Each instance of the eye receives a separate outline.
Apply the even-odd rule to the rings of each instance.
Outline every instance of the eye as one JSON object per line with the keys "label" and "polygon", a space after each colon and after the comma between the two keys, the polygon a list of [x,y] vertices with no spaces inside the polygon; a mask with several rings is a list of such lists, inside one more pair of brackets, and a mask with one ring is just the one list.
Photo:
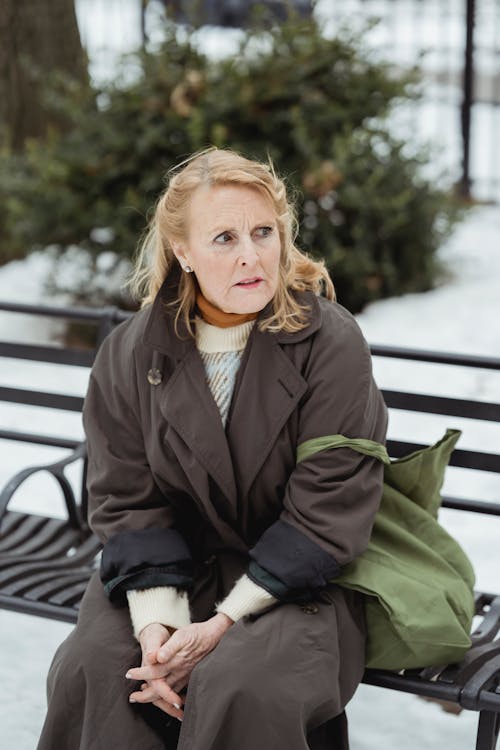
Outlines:
{"label": "eye", "polygon": [[215,236],[214,242],[218,244],[226,244],[232,240],[232,236],[229,232],[225,231],[217,236],[216,238]]}
{"label": "eye", "polygon": [[263,226],[261,227],[260,227],[256,230],[258,234],[262,237],[267,237],[271,235],[275,229],[271,226]]}

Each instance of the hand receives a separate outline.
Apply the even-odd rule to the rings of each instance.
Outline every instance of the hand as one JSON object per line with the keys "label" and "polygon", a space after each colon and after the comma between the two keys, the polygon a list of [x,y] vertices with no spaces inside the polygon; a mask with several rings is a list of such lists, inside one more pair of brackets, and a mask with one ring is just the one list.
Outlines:
{"label": "hand", "polygon": [[126,676],[132,679],[146,681],[147,687],[140,692],[132,693],[131,699],[140,702],[147,702],[159,696],[160,701],[152,700],[154,704],[171,715],[182,719],[183,712],[172,707],[172,703],[182,704],[184,700],[173,691],[182,690],[188,683],[192,671],[198,662],[214,649],[233,622],[226,614],[220,613],[206,621],[199,623],[193,623],[177,630],[161,645],[156,654],[156,662],[143,664],[140,668],[130,669]]}
{"label": "hand", "polygon": [[[180,708],[183,702],[182,698],[170,688],[167,682],[161,679],[154,679],[148,681],[141,686],[141,693],[132,693],[129,697],[130,702],[150,702],[168,714],[182,720],[183,712]],[[166,627],[158,623],[153,623],[143,628],[139,636],[142,652],[142,667],[157,664],[157,653],[161,646],[166,643],[175,629]],[[141,695],[138,701],[137,695]]]}

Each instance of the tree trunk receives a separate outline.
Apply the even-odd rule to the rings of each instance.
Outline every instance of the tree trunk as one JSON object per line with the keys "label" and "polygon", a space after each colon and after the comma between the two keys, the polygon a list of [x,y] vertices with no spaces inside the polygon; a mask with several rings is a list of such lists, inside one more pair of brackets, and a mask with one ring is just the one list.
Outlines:
{"label": "tree trunk", "polygon": [[50,113],[43,100],[43,85],[50,73],[57,70],[81,81],[87,81],[87,59],[81,43],[73,0],[0,0],[0,126],[2,138],[15,150],[21,149],[27,137],[45,136],[49,123],[61,124],[55,115]]}

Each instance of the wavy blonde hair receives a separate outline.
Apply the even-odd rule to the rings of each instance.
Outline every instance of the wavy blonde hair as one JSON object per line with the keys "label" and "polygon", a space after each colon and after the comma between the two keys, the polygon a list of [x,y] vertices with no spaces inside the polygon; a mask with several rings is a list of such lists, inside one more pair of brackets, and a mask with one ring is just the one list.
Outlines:
{"label": "wavy blonde hair", "polygon": [[[163,282],[178,261],[173,251],[171,243],[186,241],[188,234],[187,222],[189,203],[194,192],[199,186],[238,185],[254,188],[270,201],[276,215],[281,246],[279,277],[277,288],[272,301],[272,314],[259,322],[260,330],[296,332],[307,326],[307,306],[301,306],[291,293],[292,290],[302,291],[311,290],[317,294],[323,292],[328,299],[335,300],[335,290],[323,260],[315,261],[295,246],[298,226],[294,207],[288,199],[284,182],[277,176],[271,161],[267,164],[248,159],[233,151],[211,147],[194,154],[169,172],[168,185],[157,201],[152,218],[139,245],[133,271],[128,284],[131,292],[143,307],[154,300]],[[182,273],[177,298],[169,304],[177,308],[175,319],[176,333],[179,317],[183,316],[188,332],[194,336],[192,312],[195,304],[196,284],[192,274]]]}

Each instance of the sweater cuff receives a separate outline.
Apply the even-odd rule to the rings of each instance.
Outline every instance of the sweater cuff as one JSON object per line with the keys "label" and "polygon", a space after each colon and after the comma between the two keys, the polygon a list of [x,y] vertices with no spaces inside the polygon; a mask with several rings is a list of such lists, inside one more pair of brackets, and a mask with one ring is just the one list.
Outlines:
{"label": "sweater cuff", "polygon": [[127,590],[127,596],[134,634],[137,639],[143,628],[152,623],[157,623],[174,628],[183,627],[191,623],[188,597],[187,593],[172,586],[163,586],[139,590]]}
{"label": "sweater cuff", "polygon": [[259,612],[279,600],[277,599],[260,586],[255,583],[244,573],[236,582],[233,588],[225,599],[216,605],[216,611],[224,613],[234,621],[236,621],[245,615]]}

